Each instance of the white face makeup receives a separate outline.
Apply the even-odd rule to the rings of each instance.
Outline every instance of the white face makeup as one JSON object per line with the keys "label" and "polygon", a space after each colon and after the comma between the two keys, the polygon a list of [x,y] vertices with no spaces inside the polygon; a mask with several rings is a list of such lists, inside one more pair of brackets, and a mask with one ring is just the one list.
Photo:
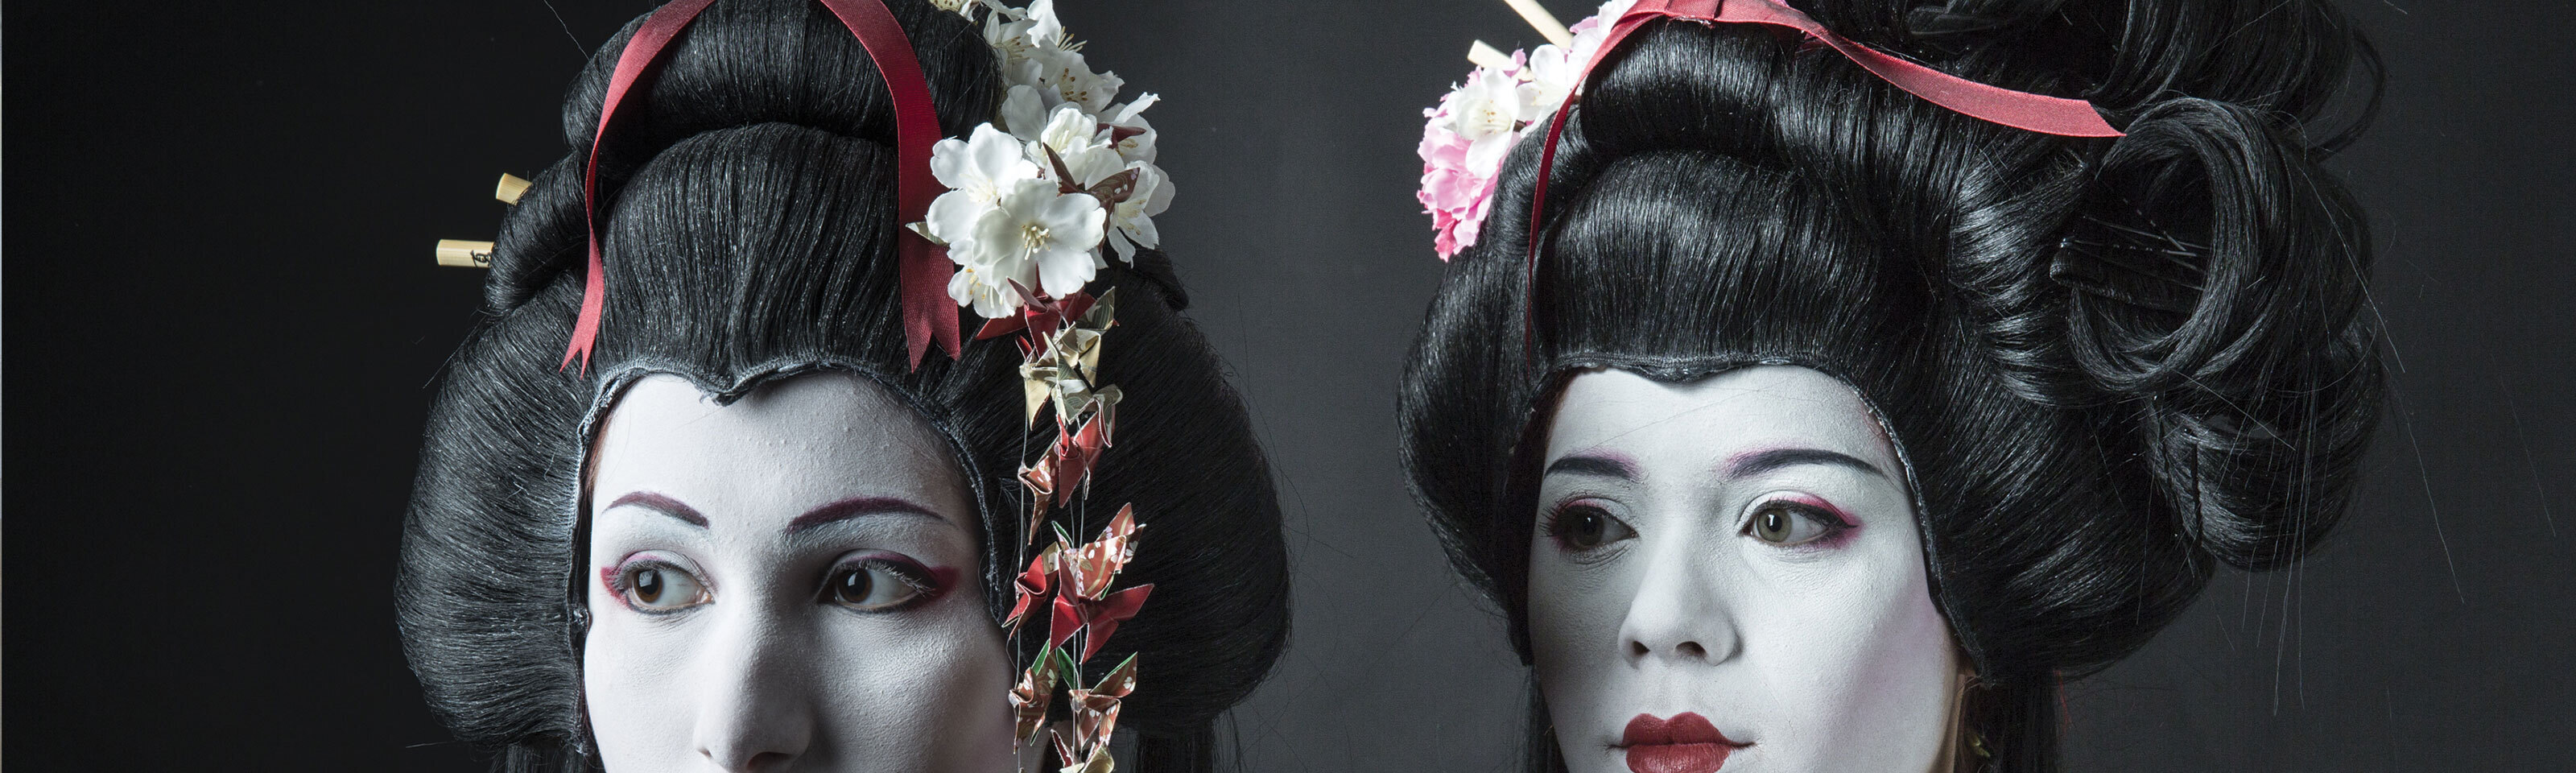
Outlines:
{"label": "white face makeup", "polygon": [[1952,638],[1931,600],[1913,509],[1892,446],[1860,397],[1840,381],[1807,368],[1761,365],[1676,386],[1615,369],[1577,375],[1566,387],[1549,433],[1529,568],[1529,625],[1536,671],[1566,763],[1576,773],[1928,771],[1943,748],[1959,663]]}
{"label": "white face makeup", "polygon": [[1014,768],[1007,694],[1011,667],[1002,635],[985,610],[977,535],[980,521],[948,446],[916,415],[875,383],[845,373],[789,377],[721,408],[683,378],[651,375],[634,384],[611,411],[597,441],[589,497],[588,607],[593,619],[584,647],[585,706],[609,771],[994,771]]}

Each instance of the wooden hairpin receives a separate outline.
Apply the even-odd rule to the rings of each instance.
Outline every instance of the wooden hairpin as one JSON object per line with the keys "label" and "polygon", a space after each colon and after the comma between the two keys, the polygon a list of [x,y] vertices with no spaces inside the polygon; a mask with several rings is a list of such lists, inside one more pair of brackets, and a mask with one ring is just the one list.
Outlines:
{"label": "wooden hairpin", "polygon": [[[1568,28],[1534,0],[1503,0],[1543,37],[1553,44],[1562,47],[1570,46],[1573,38]],[[1514,67],[1510,56],[1479,39],[1472,43],[1467,57],[1470,62],[1480,67],[1500,71]]]}
{"label": "wooden hairpin", "polygon": [[1573,37],[1568,28],[1558,20],[1535,0],[1503,0],[1510,6],[1543,37],[1556,46],[1566,47],[1571,45]]}
{"label": "wooden hairpin", "polygon": [[[437,265],[444,266],[479,268],[489,268],[495,249],[495,242],[466,240],[439,240],[436,250]],[[498,201],[515,206],[531,185],[529,181],[504,172],[497,181],[494,196]]]}
{"label": "wooden hairpin", "polygon": [[495,198],[505,204],[516,205],[530,186],[530,181],[515,176],[504,172],[500,177],[495,190]]}
{"label": "wooden hairpin", "polygon": [[490,268],[496,244],[488,241],[452,240],[439,240],[436,250],[437,265],[444,266],[479,268]]}

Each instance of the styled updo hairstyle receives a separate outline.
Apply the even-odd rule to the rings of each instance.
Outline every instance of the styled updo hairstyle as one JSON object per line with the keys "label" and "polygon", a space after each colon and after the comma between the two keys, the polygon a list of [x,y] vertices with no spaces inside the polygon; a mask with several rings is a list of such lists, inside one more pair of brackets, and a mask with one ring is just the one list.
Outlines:
{"label": "styled updo hairstyle", "polygon": [[[863,47],[814,0],[720,0],[676,40],[655,77],[609,133],[600,174],[607,295],[595,361],[559,370],[586,281],[582,168],[614,63],[642,19],[600,49],[564,100],[565,158],[538,176],[503,224],[478,324],[439,382],[405,528],[396,608],[407,655],[432,707],[461,739],[497,755],[500,769],[579,771],[598,767],[581,700],[583,465],[596,426],[622,386],[647,373],[678,373],[727,402],[773,379],[822,370],[857,374],[891,391],[952,444],[981,513],[985,602],[998,622],[1008,610],[1024,511],[1015,466],[1054,437],[1025,427],[1019,353],[1008,341],[968,341],[955,362],[934,351],[911,371],[900,321],[893,104]],[[1180,312],[1187,302],[1164,256],[1147,251],[1132,270],[1113,261],[1090,291],[1116,291],[1116,327],[1103,338],[1102,380],[1124,388],[1115,448],[1098,467],[1087,501],[1096,509],[1134,502],[1147,529],[1121,583],[1157,585],[1151,601],[1097,656],[1110,662],[1138,652],[1147,681],[1124,705],[1119,729],[1133,732],[1140,771],[1196,771],[1213,767],[1215,718],[1254,688],[1283,648],[1288,621],[1284,538],[1273,482],[1242,407],[1209,343]],[[919,0],[889,3],[918,52],[944,135],[961,137],[993,115],[1003,92],[996,56],[974,24]]]}
{"label": "styled updo hairstyle", "polygon": [[[2092,101],[2127,137],[2083,140],[2021,131],[1956,114],[1896,89],[1831,50],[1764,26],[1655,21],[1597,69],[1562,138],[1541,224],[1535,286],[1525,275],[1540,141],[1521,142],[1505,164],[1481,241],[1452,262],[1418,339],[1399,402],[1409,480],[1458,569],[1494,599],[1527,661],[1526,586],[1538,460],[1557,394],[1575,373],[1608,366],[1678,383],[1753,364],[1805,365],[1847,381],[1881,412],[1910,468],[1934,597],[1979,677],[1964,720],[1994,754],[1986,770],[2020,773],[2058,769],[2058,684],[2094,673],[2135,650],[2188,605],[2220,564],[2261,571],[2299,559],[2344,512],[2381,404],[2382,374],[2365,289],[2372,262],[2363,214],[2320,163],[2359,129],[2376,100],[2376,59],[2325,0],[2105,0],[2097,2],[1797,0],[1794,5],[1845,36],[1980,83]],[[1533,715],[1533,769],[1560,769],[1542,709]],[[2347,75],[2366,87],[2346,98]]]}

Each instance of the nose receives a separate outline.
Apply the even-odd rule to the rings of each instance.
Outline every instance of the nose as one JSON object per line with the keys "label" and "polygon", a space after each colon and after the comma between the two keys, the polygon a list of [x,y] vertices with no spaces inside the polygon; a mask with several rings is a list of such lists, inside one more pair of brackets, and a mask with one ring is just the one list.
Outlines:
{"label": "nose", "polygon": [[804,660],[811,645],[784,620],[787,615],[771,611],[754,611],[723,622],[689,677],[699,682],[700,703],[691,741],[700,755],[720,769],[734,773],[772,773],[786,769],[806,751],[815,734],[815,717]]}
{"label": "nose", "polygon": [[1620,646],[1631,665],[1657,659],[1679,663],[1718,663],[1733,657],[1740,648],[1740,638],[1723,593],[1717,565],[1717,548],[1695,540],[1672,540],[1643,556],[1648,561],[1619,631]]}

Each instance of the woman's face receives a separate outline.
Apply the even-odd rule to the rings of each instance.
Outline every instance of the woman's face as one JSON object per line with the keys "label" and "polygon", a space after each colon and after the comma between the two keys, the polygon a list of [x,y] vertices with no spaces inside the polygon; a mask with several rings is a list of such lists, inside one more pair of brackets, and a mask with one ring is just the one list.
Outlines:
{"label": "woman's face", "polygon": [[597,442],[590,485],[589,606],[593,621],[584,648],[585,708],[609,771],[994,771],[1012,768],[1012,722],[1006,700],[1011,669],[1002,634],[985,612],[974,508],[947,445],[914,413],[872,382],[842,373],[790,377],[721,408],[685,379],[653,375],[634,384],[610,413]]}
{"label": "woman's face", "polygon": [[1958,672],[1955,646],[1930,597],[1914,514],[1892,446],[1862,400],[1843,383],[1808,368],[1763,365],[1676,386],[1615,369],[1581,374],[1568,383],[1549,433],[1529,568],[1529,623],[1536,671],[1565,761],[1574,772],[1701,773],[1717,771],[1927,771],[1942,749]]}

